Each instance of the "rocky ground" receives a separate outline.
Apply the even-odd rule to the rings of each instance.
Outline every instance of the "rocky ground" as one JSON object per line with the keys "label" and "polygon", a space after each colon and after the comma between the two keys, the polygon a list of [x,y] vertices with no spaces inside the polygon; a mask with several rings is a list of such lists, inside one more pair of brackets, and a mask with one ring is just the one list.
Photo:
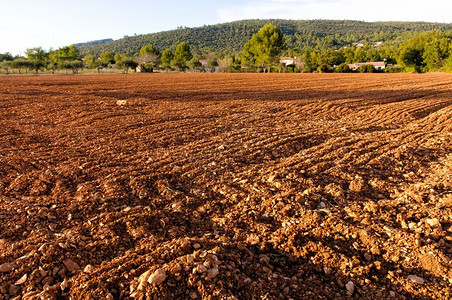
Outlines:
{"label": "rocky ground", "polygon": [[150,74],[146,75],[60,76],[5,76],[0,78],[0,299],[372,299],[451,299],[452,292],[452,76],[444,74]]}

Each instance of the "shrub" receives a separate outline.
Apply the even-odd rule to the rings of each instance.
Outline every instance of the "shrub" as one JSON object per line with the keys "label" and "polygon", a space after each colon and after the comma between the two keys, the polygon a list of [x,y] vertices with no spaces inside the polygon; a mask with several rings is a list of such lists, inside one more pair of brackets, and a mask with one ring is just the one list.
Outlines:
{"label": "shrub", "polygon": [[350,67],[347,64],[343,63],[341,64],[340,65],[336,67],[335,72],[338,73],[350,73],[351,71]]}
{"label": "shrub", "polygon": [[367,64],[363,65],[362,64],[359,68],[359,72],[362,73],[374,73],[376,71],[373,65]]}
{"label": "shrub", "polygon": [[320,73],[326,73],[330,71],[330,66],[326,64],[323,64],[321,65],[317,68],[317,71]]}
{"label": "shrub", "polygon": [[395,66],[391,67],[386,67],[384,70],[385,73],[399,73],[403,71],[401,67],[398,67]]}
{"label": "shrub", "polygon": [[72,70],[72,71],[73,74],[77,74],[81,68],[82,70],[84,65],[82,61],[72,60],[64,60],[66,61],[61,61],[58,65],[59,69]]}

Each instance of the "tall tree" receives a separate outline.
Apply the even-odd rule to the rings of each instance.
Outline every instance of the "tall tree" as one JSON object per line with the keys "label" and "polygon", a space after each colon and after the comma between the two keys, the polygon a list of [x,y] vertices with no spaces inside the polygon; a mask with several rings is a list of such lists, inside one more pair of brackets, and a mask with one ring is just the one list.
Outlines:
{"label": "tall tree", "polygon": [[137,57],[136,61],[140,66],[142,72],[152,72],[154,67],[157,66],[160,62],[159,51],[153,45],[149,44],[147,44],[141,48],[139,52],[139,56]]}
{"label": "tall tree", "polygon": [[113,64],[115,61],[114,56],[111,52],[107,51],[100,54],[100,60],[102,64],[103,67],[107,67],[109,64]]}
{"label": "tall tree", "polygon": [[37,48],[31,48],[26,50],[26,55],[28,60],[32,62],[32,66],[31,68],[35,70],[36,74],[41,68],[45,67],[49,59],[49,53],[44,50],[40,47],[35,47]]}
{"label": "tall tree", "polygon": [[126,56],[122,54],[117,53],[116,55],[115,53],[114,60],[117,68],[118,64],[119,63],[120,63],[126,59],[127,59],[127,56]]}
{"label": "tall tree", "polygon": [[449,46],[449,57],[445,60],[444,65],[444,71],[452,72],[452,41]]}
{"label": "tall tree", "polygon": [[303,72],[310,73],[317,68],[317,66],[313,57],[313,52],[312,50],[308,48],[304,53],[302,57],[303,61],[304,61]]}
{"label": "tall tree", "polygon": [[427,71],[433,71],[442,69],[445,64],[447,59],[449,56],[449,52],[450,44],[452,47],[452,39],[445,37],[440,39],[436,39],[426,44],[424,48],[423,59],[426,65]]}
{"label": "tall tree", "polygon": [[251,63],[264,68],[265,70],[279,63],[279,57],[285,46],[284,37],[280,28],[272,24],[266,24],[244,45],[244,49],[242,53],[242,57],[246,62]]}
{"label": "tall tree", "polygon": [[257,55],[257,53],[255,53],[254,48],[251,42],[250,41],[246,43],[245,44],[241,54],[242,65],[247,68],[252,67],[256,65]]}
{"label": "tall tree", "polygon": [[161,61],[163,68],[168,70],[170,68],[172,60],[174,59],[174,55],[170,49],[165,49],[163,52],[161,57]]}
{"label": "tall tree", "polygon": [[35,61],[44,61],[48,59],[48,53],[40,47],[34,47],[36,48],[31,48],[26,50],[26,55],[28,60]]}
{"label": "tall tree", "polygon": [[10,54],[12,53],[7,52],[5,53],[0,53],[0,62],[5,61],[10,61],[14,60],[14,57]]}
{"label": "tall tree", "polygon": [[83,59],[84,65],[89,69],[97,69],[98,74],[99,72],[102,64],[100,60],[100,59],[97,58],[97,56],[89,54],[90,55],[85,55]]}
{"label": "tall tree", "polygon": [[428,64],[424,61],[424,54],[426,46],[434,41],[443,37],[443,33],[439,31],[431,31],[429,32],[425,32],[414,37],[406,40],[400,45],[399,50],[399,56],[398,61],[401,65],[409,70],[413,70],[416,72],[423,72],[429,69],[425,66]]}
{"label": "tall tree", "polygon": [[80,59],[80,55],[79,50],[74,46],[76,45],[70,45],[72,46],[68,46],[62,47],[56,50],[51,53],[50,54],[51,59],[56,62],[67,61],[73,61],[78,60]]}
{"label": "tall tree", "polygon": [[158,55],[160,54],[157,48],[156,48],[151,44],[147,44],[140,49],[139,54],[140,55],[147,54],[153,54]]}
{"label": "tall tree", "polygon": [[141,72],[153,72],[153,68],[160,64],[160,59],[158,55],[153,53],[145,53],[140,55],[135,59],[135,60],[141,68]]}
{"label": "tall tree", "polygon": [[190,49],[189,45],[185,42],[181,42],[181,43],[177,45],[176,50],[174,54],[174,58],[172,62],[172,64],[181,70],[185,69],[187,66],[186,67],[187,62],[191,60],[193,56],[190,50]]}
{"label": "tall tree", "polygon": [[74,74],[78,72],[78,70],[83,68],[83,64],[80,59],[80,55],[79,51],[74,45],[68,46],[62,47],[49,53],[50,60],[51,60],[47,68],[51,68],[53,72],[56,68],[68,70],[70,69]]}

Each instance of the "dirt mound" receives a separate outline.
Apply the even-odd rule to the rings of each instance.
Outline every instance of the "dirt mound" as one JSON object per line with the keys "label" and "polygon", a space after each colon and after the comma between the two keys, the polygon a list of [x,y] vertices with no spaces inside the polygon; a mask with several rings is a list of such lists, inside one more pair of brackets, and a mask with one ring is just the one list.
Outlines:
{"label": "dirt mound", "polygon": [[270,74],[148,74],[136,75],[2,77],[0,88],[0,299],[200,299],[331,299],[344,298],[367,299],[448,299],[452,297],[452,121],[452,76],[443,74]]}

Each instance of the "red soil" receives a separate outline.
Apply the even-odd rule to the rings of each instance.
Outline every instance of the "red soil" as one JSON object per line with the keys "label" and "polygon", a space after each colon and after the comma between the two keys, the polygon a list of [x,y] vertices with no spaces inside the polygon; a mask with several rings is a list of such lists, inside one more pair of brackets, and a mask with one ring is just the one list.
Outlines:
{"label": "red soil", "polygon": [[291,299],[336,298],[374,299],[397,298],[450,299],[452,295],[452,144],[452,76],[444,74],[413,75],[401,74],[223,74],[151,74],[140,75],[0,77],[0,299],[62,299],[194,298],[203,299]]}

